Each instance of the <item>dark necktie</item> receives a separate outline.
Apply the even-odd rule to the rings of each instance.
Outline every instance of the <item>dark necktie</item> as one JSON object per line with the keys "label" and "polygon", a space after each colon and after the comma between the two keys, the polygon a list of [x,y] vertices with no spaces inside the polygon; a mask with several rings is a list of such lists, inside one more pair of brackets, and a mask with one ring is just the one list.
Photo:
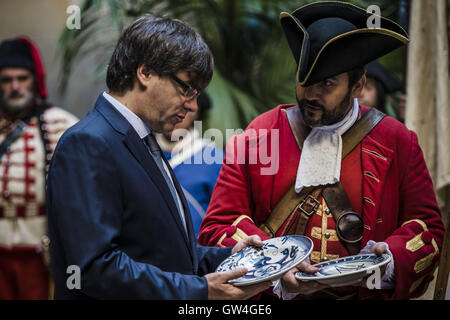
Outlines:
{"label": "dark necktie", "polygon": [[173,183],[166,171],[163,164],[163,154],[157,142],[153,133],[149,133],[145,139],[149,147],[151,155],[152,155],[164,178],[171,193],[179,213],[184,229],[187,234],[186,222],[183,213],[180,209],[178,201],[178,197]]}

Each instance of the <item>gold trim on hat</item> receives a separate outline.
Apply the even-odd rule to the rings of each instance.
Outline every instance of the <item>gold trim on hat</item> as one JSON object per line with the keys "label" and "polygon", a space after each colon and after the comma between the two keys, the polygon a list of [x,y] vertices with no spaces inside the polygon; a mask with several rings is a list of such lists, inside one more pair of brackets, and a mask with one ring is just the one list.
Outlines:
{"label": "gold trim on hat", "polygon": [[[332,4],[337,3],[347,5],[349,5],[357,9],[369,14],[367,10],[361,7],[354,5],[354,4],[342,1],[322,1],[319,3],[323,4],[327,4],[325,3]],[[372,14],[369,15],[374,16],[376,16],[388,21],[394,24],[398,27],[406,34],[408,34],[403,27],[396,22],[388,18],[384,17],[380,15]],[[320,2],[315,2],[313,3],[306,4],[294,10],[292,13],[293,14],[298,11],[302,9],[311,5],[314,5]]]}
{"label": "gold trim on hat", "polygon": [[306,37],[306,32],[298,22],[298,19],[294,17],[294,16],[287,12],[281,12],[280,15],[280,20],[287,17],[291,18],[300,29],[303,33],[303,40],[302,42],[300,54],[298,60],[298,65],[296,75],[296,79],[298,79],[298,77],[300,69],[301,61],[303,54],[304,45]]}
{"label": "gold trim on hat", "polygon": [[[410,41],[405,37],[395,32],[388,29],[382,28],[376,28],[372,29],[368,28],[359,29],[350,31],[339,35],[331,39],[324,44],[317,55],[303,82],[299,83],[302,87],[306,83],[314,68],[321,54],[327,46],[336,41],[346,36],[361,33],[373,33],[385,35],[390,36],[406,44]],[[298,82],[298,77],[297,80]]]}
{"label": "gold trim on hat", "polygon": [[[287,12],[280,12],[280,20],[283,18],[290,17],[297,25],[303,33],[304,37],[302,42],[302,46],[299,58],[297,71],[296,74],[296,81],[302,86],[308,81],[309,77],[317,62],[323,50],[331,43],[344,37],[348,35],[360,33],[375,33],[390,36],[406,44],[410,41],[408,38],[394,31],[384,28],[366,28],[354,30],[341,34],[331,39],[324,44],[315,59],[304,80],[305,81],[299,82],[298,77],[301,68],[300,62],[302,55],[306,33],[297,21],[299,19],[292,15],[299,10],[308,6],[316,4],[318,2],[314,3],[307,4],[294,10],[291,14]],[[366,13],[368,12],[364,9],[350,3],[339,1],[326,1],[320,3],[339,3],[352,6]],[[407,36],[407,32],[398,24],[394,21],[388,18],[386,18],[380,15],[375,15],[378,17],[385,20],[389,21],[399,27]]]}

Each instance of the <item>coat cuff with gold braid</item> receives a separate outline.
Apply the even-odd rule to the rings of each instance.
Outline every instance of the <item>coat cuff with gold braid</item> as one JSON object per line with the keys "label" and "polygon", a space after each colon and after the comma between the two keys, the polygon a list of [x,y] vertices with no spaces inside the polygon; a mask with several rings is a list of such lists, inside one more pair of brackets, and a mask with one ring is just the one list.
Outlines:
{"label": "coat cuff with gold braid", "polygon": [[250,235],[259,234],[262,240],[270,239],[267,235],[259,229],[258,229],[253,221],[249,216],[245,215],[241,215],[230,226],[225,229],[223,234],[217,242],[217,246],[222,247],[228,247],[236,245],[239,241]]}
{"label": "coat cuff with gold braid", "polygon": [[438,237],[435,237],[424,221],[419,219],[412,219],[402,223],[401,227],[394,232],[386,241],[389,245],[394,256],[396,267],[396,287],[394,295],[394,299],[405,299],[419,296],[424,293],[433,277],[434,271],[439,261],[441,242]]}

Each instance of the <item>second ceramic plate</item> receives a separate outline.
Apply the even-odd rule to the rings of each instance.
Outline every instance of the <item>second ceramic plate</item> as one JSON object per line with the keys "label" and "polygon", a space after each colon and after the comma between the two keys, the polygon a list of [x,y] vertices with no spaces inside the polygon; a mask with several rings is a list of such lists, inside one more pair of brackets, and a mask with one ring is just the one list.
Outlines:
{"label": "second ceramic plate", "polygon": [[370,275],[373,269],[378,268],[385,265],[391,261],[391,256],[384,254],[380,256],[376,256],[375,254],[365,254],[361,255],[349,256],[316,264],[313,266],[319,268],[319,271],[314,274],[308,274],[301,272],[296,273],[296,278],[301,281],[314,281],[334,287],[359,284],[363,278]]}

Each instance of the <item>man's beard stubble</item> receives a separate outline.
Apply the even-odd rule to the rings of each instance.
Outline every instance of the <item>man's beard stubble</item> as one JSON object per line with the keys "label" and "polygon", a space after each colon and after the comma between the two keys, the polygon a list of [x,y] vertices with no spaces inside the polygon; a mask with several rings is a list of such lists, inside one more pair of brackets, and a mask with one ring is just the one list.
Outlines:
{"label": "man's beard stubble", "polygon": [[[351,100],[351,90],[348,91],[346,95],[340,103],[331,110],[327,110],[324,106],[315,101],[309,101],[305,99],[298,100],[297,98],[298,105],[302,114],[303,120],[305,124],[311,127],[315,127],[322,126],[331,125],[340,121],[344,118],[350,109],[353,104]],[[320,108],[322,112],[322,116],[320,119],[316,120],[311,119],[307,114],[307,112],[304,107],[306,103],[313,106]]]}
{"label": "man's beard stubble", "polygon": [[23,92],[17,91],[12,92],[8,95],[0,89],[0,109],[5,115],[13,117],[19,115],[33,106],[35,102],[36,96],[36,91],[33,87],[31,90],[24,90]]}

